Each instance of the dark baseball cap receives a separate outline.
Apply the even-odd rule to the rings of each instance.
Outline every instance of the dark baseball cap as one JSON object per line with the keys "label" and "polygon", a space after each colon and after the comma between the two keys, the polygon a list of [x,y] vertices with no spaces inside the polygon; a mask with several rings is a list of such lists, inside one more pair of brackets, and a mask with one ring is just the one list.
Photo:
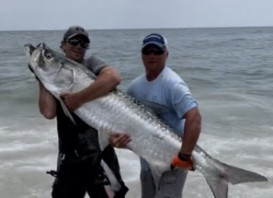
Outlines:
{"label": "dark baseball cap", "polygon": [[87,42],[90,43],[89,35],[88,34],[85,30],[85,29],[79,26],[71,26],[65,33],[63,39],[63,41],[66,41],[76,36],[82,36],[82,38],[86,39]]}

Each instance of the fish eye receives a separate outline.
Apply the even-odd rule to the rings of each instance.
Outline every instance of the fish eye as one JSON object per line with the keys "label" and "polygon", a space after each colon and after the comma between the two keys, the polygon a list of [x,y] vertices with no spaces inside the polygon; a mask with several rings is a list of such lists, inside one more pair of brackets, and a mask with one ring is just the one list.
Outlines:
{"label": "fish eye", "polygon": [[49,60],[53,59],[53,55],[49,52],[45,52],[44,55],[45,58]]}

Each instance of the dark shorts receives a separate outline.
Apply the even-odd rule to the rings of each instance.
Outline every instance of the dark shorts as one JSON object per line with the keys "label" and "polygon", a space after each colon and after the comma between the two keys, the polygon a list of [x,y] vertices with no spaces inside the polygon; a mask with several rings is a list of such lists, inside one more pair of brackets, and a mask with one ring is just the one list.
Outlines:
{"label": "dark shorts", "polygon": [[[55,174],[51,174],[56,177],[52,187],[52,198],[84,198],[86,193],[92,198],[108,198],[107,192],[112,191],[110,194],[114,193],[115,194],[114,198],[125,198],[125,194],[127,193],[128,189],[124,184],[119,174],[118,162],[111,158],[109,154],[107,160],[114,162],[115,167],[118,181],[119,181],[122,188],[115,192],[111,190],[110,183],[101,165],[94,159],[99,158],[94,156],[95,154],[90,157],[78,157],[73,154],[71,155],[67,155],[59,154],[58,160],[57,171]],[[113,149],[109,148],[104,152],[112,154]]]}
{"label": "dark shorts", "polygon": [[109,185],[109,182],[103,170],[100,165],[94,164],[88,160],[84,160],[76,158],[75,156],[71,156],[67,155],[64,158],[63,154],[60,154],[58,160],[58,165],[57,169],[56,178],[53,184],[52,188],[52,198],[83,198],[87,192],[91,198],[108,198],[105,188],[106,185]]}
{"label": "dark shorts", "polygon": [[105,188],[103,185],[94,185],[91,183],[85,183],[79,180],[65,180],[57,178],[56,178],[53,184],[52,194],[52,198],[84,198],[84,197],[87,192],[89,196],[93,198],[108,198]]}

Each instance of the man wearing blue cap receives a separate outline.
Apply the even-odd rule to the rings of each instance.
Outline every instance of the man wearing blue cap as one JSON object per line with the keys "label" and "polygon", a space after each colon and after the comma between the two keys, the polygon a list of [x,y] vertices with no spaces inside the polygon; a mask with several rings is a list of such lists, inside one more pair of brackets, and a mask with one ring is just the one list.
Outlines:
{"label": "man wearing blue cap", "polygon": [[[145,73],[133,80],[128,89],[128,94],[140,101],[146,103],[153,103],[169,108],[163,112],[156,112],[161,119],[167,124],[174,129],[174,132],[181,137],[183,137],[183,142],[180,153],[175,157],[169,171],[163,173],[159,173],[156,167],[152,167],[148,162],[141,158],[141,174],[140,174],[142,194],[142,198],[164,198],[168,197],[175,198],[181,198],[184,185],[187,173],[187,170],[194,170],[194,163],[191,157],[191,154],[198,140],[201,128],[201,116],[198,109],[198,105],[185,82],[172,70],[165,64],[169,54],[166,38],[161,35],[156,33],[152,33],[144,38],[142,45],[142,59],[145,69]],[[110,140],[112,145],[119,145],[119,147],[125,147],[130,140],[130,137],[122,135],[114,134]],[[184,169],[176,168],[174,167],[177,165],[184,167]]]}

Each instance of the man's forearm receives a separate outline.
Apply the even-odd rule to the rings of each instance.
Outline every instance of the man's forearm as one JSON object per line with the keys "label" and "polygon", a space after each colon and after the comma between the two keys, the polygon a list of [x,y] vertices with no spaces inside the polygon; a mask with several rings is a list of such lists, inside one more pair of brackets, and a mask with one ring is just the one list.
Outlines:
{"label": "man's forearm", "polygon": [[42,84],[43,83],[39,82],[39,108],[40,112],[44,117],[48,119],[52,119],[55,118],[56,114],[56,103],[55,99],[45,88]]}
{"label": "man's forearm", "polygon": [[82,104],[89,101],[93,100],[106,95],[107,94],[111,91],[115,89],[116,87],[120,82],[120,77],[118,73],[117,73],[115,69],[109,67],[104,69],[103,69],[100,74],[92,84],[88,87],[77,93],[76,94]]}
{"label": "man's forearm", "polygon": [[191,114],[187,116],[185,124],[185,127],[183,139],[183,143],[181,148],[181,152],[185,154],[191,154],[199,138],[199,137],[201,130],[201,116],[197,108],[193,110],[189,113]]}

